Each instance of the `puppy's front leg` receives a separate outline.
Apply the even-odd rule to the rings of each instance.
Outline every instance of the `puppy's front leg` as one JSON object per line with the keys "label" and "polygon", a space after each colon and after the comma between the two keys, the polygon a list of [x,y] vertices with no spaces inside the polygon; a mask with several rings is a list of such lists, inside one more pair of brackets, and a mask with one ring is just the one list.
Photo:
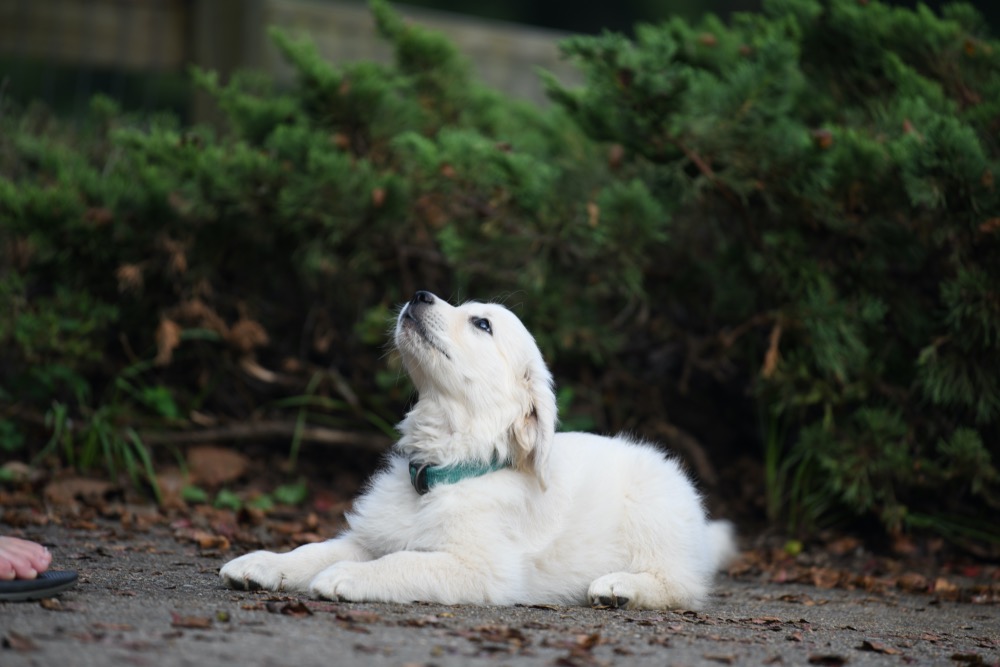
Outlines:
{"label": "puppy's front leg", "polygon": [[221,568],[220,577],[225,585],[238,590],[260,590],[306,592],[312,579],[331,564],[342,561],[362,561],[371,559],[371,555],[353,539],[349,532],[340,537],[323,542],[303,545],[287,553],[278,553],[259,551],[234,559]]}
{"label": "puppy's front leg", "polygon": [[314,578],[310,586],[310,593],[317,597],[334,600],[410,603],[416,601],[450,604],[468,603],[479,604],[494,602],[490,593],[494,576],[492,570],[484,565],[480,567],[445,552],[400,551],[366,562],[339,562],[325,569]]}

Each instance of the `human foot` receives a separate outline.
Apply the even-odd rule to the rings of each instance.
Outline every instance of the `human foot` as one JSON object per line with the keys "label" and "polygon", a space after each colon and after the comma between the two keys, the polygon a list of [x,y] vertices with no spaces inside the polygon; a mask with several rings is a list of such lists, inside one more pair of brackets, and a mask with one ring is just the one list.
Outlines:
{"label": "human foot", "polygon": [[0,580],[5,581],[17,579],[34,579],[48,568],[51,561],[51,555],[47,548],[37,543],[17,538],[2,536],[0,540]]}

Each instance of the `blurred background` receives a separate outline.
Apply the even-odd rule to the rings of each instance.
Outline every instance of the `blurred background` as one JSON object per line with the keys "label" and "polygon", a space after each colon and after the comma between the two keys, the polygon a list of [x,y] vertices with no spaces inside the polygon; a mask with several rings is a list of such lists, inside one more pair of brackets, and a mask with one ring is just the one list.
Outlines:
{"label": "blurred background", "polygon": [[[326,59],[336,62],[364,59],[389,60],[388,45],[375,38],[373,22],[365,2],[348,0],[0,0],[0,94],[18,103],[39,99],[58,112],[70,115],[84,111],[93,93],[107,94],[128,110],[171,110],[187,121],[207,120],[212,112],[207,100],[192,92],[186,68],[193,63],[219,72],[224,76],[240,68],[263,69],[282,80],[291,72],[267,37],[268,26],[278,26],[293,34],[310,36]],[[571,34],[594,34],[606,30],[629,32],[637,22],[657,22],[676,17],[692,20],[710,12],[726,18],[734,12],[760,10],[761,0],[627,0],[582,4],[569,0],[418,0],[394,6],[405,16],[448,36],[471,61],[484,83],[524,100],[546,102],[535,68],[542,67],[572,85],[577,70],[559,58],[558,40]],[[995,31],[1000,21],[1000,4],[990,0],[978,0],[974,3]],[[917,2],[898,0],[889,4],[913,8]],[[937,11],[941,2],[922,3]]]}

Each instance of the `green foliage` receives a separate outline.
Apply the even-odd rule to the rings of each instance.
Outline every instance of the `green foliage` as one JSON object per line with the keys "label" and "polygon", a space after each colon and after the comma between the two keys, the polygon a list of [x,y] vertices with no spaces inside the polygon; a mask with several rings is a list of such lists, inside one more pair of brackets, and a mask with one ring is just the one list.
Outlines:
{"label": "green foliage", "polygon": [[770,0],[761,14],[637,26],[633,38],[615,34],[571,38],[562,47],[585,73],[586,85],[570,90],[547,77],[555,106],[543,111],[479,86],[451,43],[399,18],[380,0],[372,2],[376,23],[396,54],[393,65],[324,63],[312,45],[273,31],[273,39],[298,74],[289,90],[250,72],[222,82],[211,72],[192,73],[228,117],[224,128],[183,127],[167,116],[129,117],[101,98],[73,133],[36,108],[0,112],[0,398],[0,445],[11,450],[42,440],[78,465],[111,451],[114,472],[144,465],[136,435],[147,429],[190,427],[193,414],[221,419],[282,418],[296,424],[288,455],[295,463],[307,425],[389,432],[412,391],[384,342],[396,307],[419,288],[453,299],[498,298],[514,308],[536,335],[560,382],[566,426],[640,430],[667,418],[695,434],[714,433],[708,447],[726,457],[756,429],[763,452],[770,515],[806,531],[852,515],[877,515],[889,529],[927,528],[956,539],[1000,539],[981,514],[1000,505],[997,459],[1000,439],[1000,197],[997,193],[1000,49],[968,6],[907,10],[852,0]]}
{"label": "green foliage", "polygon": [[562,47],[586,73],[587,86],[572,91],[550,81],[551,93],[593,137],[627,147],[624,171],[637,170],[674,220],[670,244],[652,263],[672,268],[660,284],[646,283],[651,302],[662,305],[663,328],[680,337],[693,328],[725,344],[725,357],[689,361],[702,368],[735,362],[760,403],[770,512],[806,529],[832,519],[838,506],[858,514],[876,513],[892,531],[909,526],[930,527],[953,537],[975,533],[1000,540],[980,509],[1000,506],[995,466],[1000,422],[998,221],[1000,201],[993,179],[999,168],[995,130],[1000,119],[1000,44],[987,38],[984,24],[968,5],[952,5],[940,17],[923,7],[915,11],[855,0],[770,0],[761,15],[738,15],[728,27],[710,16],[697,26],[678,21],[637,27],[634,40],[616,34],[568,39]]}
{"label": "green foliage", "polygon": [[215,508],[237,511],[241,509],[243,505],[242,499],[235,493],[227,489],[222,489],[217,494],[213,504]]}
{"label": "green foliage", "polygon": [[275,501],[286,505],[295,506],[303,504],[307,498],[308,494],[308,488],[304,479],[297,482],[280,486],[275,489],[272,495]]}
{"label": "green foliage", "polygon": [[181,498],[186,502],[192,504],[207,504],[209,499],[208,493],[203,489],[197,486],[191,485],[185,485],[181,490]]}
{"label": "green foliage", "polygon": [[[217,491],[212,502],[214,507],[236,511],[246,507],[266,512],[272,511],[278,503],[291,506],[303,505],[308,497],[308,486],[304,479],[293,483],[280,485],[271,492],[260,494],[246,500],[239,494],[229,489],[224,488]],[[181,497],[185,502],[193,504],[207,504],[211,500],[208,492],[200,487],[192,485],[185,485],[181,491]]]}
{"label": "green foliage", "polygon": [[103,464],[109,476],[114,479],[123,472],[135,486],[147,484],[158,502],[161,497],[151,454],[134,429],[126,422],[127,414],[115,403],[104,404],[94,410],[86,410],[82,416],[82,423],[74,426],[69,408],[64,404],[56,402],[45,416],[45,424],[52,434],[47,444],[38,454],[38,458],[61,453],[70,464],[88,471]]}

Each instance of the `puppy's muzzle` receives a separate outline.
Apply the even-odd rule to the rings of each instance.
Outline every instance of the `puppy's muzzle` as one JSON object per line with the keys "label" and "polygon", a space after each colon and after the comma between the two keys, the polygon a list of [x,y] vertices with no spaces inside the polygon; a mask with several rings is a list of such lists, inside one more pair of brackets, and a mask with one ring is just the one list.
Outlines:
{"label": "puppy's muzzle", "polygon": [[421,310],[427,306],[432,305],[436,302],[436,297],[428,291],[420,290],[412,297],[407,307],[407,312]]}
{"label": "puppy's muzzle", "polygon": [[428,307],[435,303],[436,297],[428,291],[421,290],[416,292],[407,304],[403,312],[403,318],[415,322],[419,322],[421,318],[421,313]]}

